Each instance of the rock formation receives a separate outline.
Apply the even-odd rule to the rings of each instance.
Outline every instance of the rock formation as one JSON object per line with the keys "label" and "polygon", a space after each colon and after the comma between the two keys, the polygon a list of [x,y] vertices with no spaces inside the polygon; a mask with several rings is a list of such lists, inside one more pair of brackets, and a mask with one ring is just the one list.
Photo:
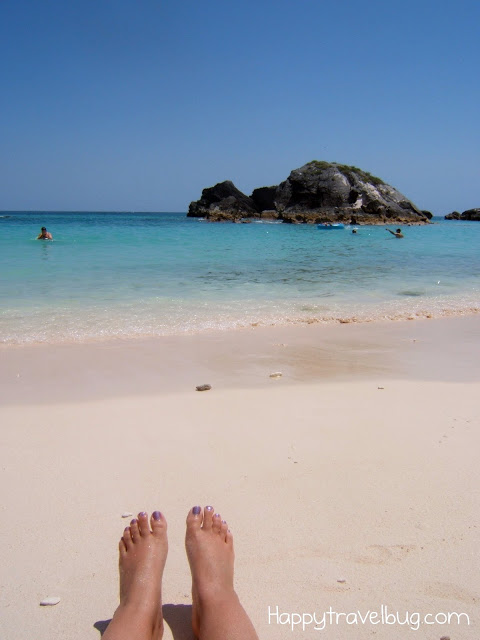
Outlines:
{"label": "rock formation", "polygon": [[262,218],[277,219],[287,223],[306,223],[339,222],[350,224],[427,224],[432,214],[421,211],[401,193],[381,180],[358,168],[334,163],[313,161],[291,172],[288,178],[279,185],[255,189],[249,198],[228,181],[203,190],[201,199],[190,204],[188,213],[189,217],[202,217],[212,221],[228,220],[238,222],[246,218]]}
{"label": "rock formation", "polygon": [[215,221],[230,220],[235,220],[255,215],[258,212],[254,201],[239,190],[235,186],[231,181],[225,181],[216,185],[213,187],[204,189],[200,200],[190,203],[188,214],[191,217],[204,217]]}
{"label": "rock formation", "polygon": [[476,208],[467,210],[462,213],[455,211],[445,216],[445,219],[450,220],[461,220],[480,221],[480,208]]}

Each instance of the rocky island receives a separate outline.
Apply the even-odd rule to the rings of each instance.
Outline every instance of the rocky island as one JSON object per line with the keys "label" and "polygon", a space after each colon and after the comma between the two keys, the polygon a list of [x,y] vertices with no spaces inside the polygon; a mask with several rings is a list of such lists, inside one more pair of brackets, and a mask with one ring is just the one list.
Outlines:
{"label": "rocky island", "polygon": [[254,219],[271,219],[289,223],[339,223],[360,225],[371,224],[427,224],[433,214],[419,210],[415,205],[397,190],[371,174],[356,167],[320,161],[313,161],[293,170],[285,181],[276,186],[256,188],[250,196],[245,195],[230,181],[225,181],[203,190],[200,200],[189,203],[188,217],[201,217],[211,221],[245,222]]}
{"label": "rocky island", "polygon": [[445,216],[445,219],[450,220],[461,220],[476,221],[480,221],[480,208],[475,208],[473,209],[467,210],[462,213],[455,211]]}

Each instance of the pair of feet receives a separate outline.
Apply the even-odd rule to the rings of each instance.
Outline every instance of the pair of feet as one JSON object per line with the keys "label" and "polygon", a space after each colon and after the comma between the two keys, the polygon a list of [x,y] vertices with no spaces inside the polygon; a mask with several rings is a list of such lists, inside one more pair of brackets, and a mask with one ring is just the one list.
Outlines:
{"label": "pair of feet", "polygon": [[[234,560],[233,537],[225,520],[208,505],[205,509],[193,507],[187,516],[185,545],[192,575],[192,625],[195,635],[202,640],[234,640],[238,638],[257,640],[257,636],[249,619],[241,606],[233,587]],[[159,640],[163,633],[162,600],[162,579],[168,550],[167,523],[160,511],[155,511],[150,518],[142,511],[125,530],[119,544],[120,604],[102,640]]]}

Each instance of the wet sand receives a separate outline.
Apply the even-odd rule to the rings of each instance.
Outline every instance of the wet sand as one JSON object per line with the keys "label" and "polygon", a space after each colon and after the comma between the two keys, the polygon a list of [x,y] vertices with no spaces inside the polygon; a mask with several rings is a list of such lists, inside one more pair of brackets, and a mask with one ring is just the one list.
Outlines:
{"label": "wet sand", "polygon": [[[121,514],[159,508],[169,520],[170,551],[165,573],[165,639],[189,640],[189,574],[183,546],[185,512],[194,504],[213,504],[229,522],[235,536],[237,589],[262,639],[305,637],[402,639],[412,637],[476,640],[479,636],[480,581],[478,577],[480,451],[480,317],[353,325],[270,328],[130,342],[8,348],[0,350],[2,510],[1,546],[4,550],[1,573],[2,631],[8,638],[97,638],[117,605],[117,543],[126,521]],[[398,624],[333,624],[322,631],[276,624],[269,611],[321,614],[330,607],[338,613],[379,611],[383,605],[400,614],[454,612],[469,614],[470,624],[430,625],[415,631]],[[42,598],[56,595],[62,599],[55,607],[39,607]],[[195,392],[196,384],[211,383],[212,391]],[[280,379],[268,377],[274,371],[282,372]]]}
{"label": "wet sand", "polygon": [[0,404],[17,404],[86,401],[135,395],[151,395],[192,391],[198,384],[209,383],[217,389],[247,389],[271,387],[270,373],[281,371],[283,384],[301,384],[308,382],[397,379],[461,382],[480,381],[480,315],[465,317],[428,320],[329,325],[301,325],[282,327],[261,327],[231,331],[214,332],[149,339],[117,340],[79,344],[36,345],[0,347]]}

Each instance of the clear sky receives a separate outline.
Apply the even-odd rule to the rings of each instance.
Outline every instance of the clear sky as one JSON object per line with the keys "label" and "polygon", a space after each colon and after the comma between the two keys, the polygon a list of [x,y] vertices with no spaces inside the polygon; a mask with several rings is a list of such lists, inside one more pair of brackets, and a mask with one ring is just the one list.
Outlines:
{"label": "clear sky", "polygon": [[476,0],[402,0],[97,0],[2,0],[0,4],[0,210],[107,210],[186,211],[190,201],[199,198],[203,188],[229,178],[246,194],[258,186],[278,184],[295,168],[314,159],[357,165],[391,183],[419,206],[439,214],[480,206],[480,3]]}

